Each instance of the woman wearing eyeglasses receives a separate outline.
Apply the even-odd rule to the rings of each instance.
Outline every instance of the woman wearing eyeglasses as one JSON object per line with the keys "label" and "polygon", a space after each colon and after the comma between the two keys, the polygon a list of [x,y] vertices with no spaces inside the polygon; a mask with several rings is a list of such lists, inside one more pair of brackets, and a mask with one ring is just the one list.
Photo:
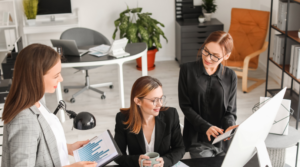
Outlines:
{"label": "woman wearing eyeglasses", "polygon": [[[156,152],[160,154],[160,158],[156,159],[159,163],[154,165],[154,167],[168,167],[177,163],[183,156],[185,152],[185,148],[183,142],[180,127],[178,114],[175,108],[167,107],[169,108],[164,107],[165,99],[160,81],[149,76],[138,78],[132,88],[130,100],[130,108],[123,109],[116,115],[115,136],[115,140],[123,155],[114,161],[122,166],[129,167],[140,167],[141,159],[149,159],[149,157],[144,155],[145,153],[152,152]],[[143,166],[151,166],[151,161],[143,160]],[[126,152],[126,148],[128,148],[128,155]]]}
{"label": "woman wearing eyeglasses", "polygon": [[[236,103],[237,77],[234,71],[224,66],[222,63],[228,59],[233,49],[233,40],[230,34],[222,31],[217,31],[212,33],[211,33],[199,50],[198,55],[199,59],[198,61],[186,63],[181,65],[178,88],[179,104],[185,116],[183,135],[184,143],[187,151],[194,145],[199,145],[196,143],[212,143],[213,139],[219,135],[236,127]],[[228,143],[224,141],[215,145],[220,150],[217,152],[227,151]]]}

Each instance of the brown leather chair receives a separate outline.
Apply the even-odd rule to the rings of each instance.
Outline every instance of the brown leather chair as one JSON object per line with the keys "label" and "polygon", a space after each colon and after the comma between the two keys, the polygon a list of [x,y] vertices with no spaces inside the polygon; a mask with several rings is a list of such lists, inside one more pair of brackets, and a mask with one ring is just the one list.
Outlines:
{"label": "brown leather chair", "polygon": [[[259,54],[263,52],[267,49],[268,45],[268,41],[265,41],[268,30],[269,16],[269,12],[256,10],[233,8],[231,12],[231,23],[230,27],[229,32],[233,38],[234,44],[234,49],[229,59],[225,63],[226,66],[236,68],[243,71],[235,71],[238,77],[242,77],[242,89],[244,93],[249,92],[253,89],[257,87],[265,82],[265,80],[253,78],[248,78],[248,70],[254,70],[258,68],[259,58]],[[248,88],[247,84],[248,79],[257,82]]]}

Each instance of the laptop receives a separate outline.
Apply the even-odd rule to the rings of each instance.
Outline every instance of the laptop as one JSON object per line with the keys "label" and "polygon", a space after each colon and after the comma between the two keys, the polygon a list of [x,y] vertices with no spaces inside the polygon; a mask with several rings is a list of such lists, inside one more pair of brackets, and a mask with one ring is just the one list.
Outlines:
{"label": "laptop", "polygon": [[52,42],[53,47],[61,47],[62,49],[63,54],[69,56],[82,56],[89,52],[88,50],[79,50],[75,41],[76,40],[64,40],[66,39],[61,40],[51,39],[51,44]]}

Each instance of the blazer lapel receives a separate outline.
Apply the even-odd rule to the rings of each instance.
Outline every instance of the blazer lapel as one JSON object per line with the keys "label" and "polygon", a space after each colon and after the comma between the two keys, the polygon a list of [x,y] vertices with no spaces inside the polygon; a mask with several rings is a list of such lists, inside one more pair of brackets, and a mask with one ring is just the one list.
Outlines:
{"label": "blazer lapel", "polygon": [[38,120],[42,130],[45,140],[46,143],[48,147],[52,160],[53,163],[55,167],[57,166],[61,166],[60,161],[59,153],[58,150],[55,136],[52,130],[47,121],[34,104],[32,107],[30,107],[31,110],[38,115]]}
{"label": "blazer lapel", "polygon": [[140,134],[135,135],[137,138],[139,144],[144,154],[146,153],[145,143],[144,139],[143,130],[141,129],[139,133]]}
{"label": "blazer lapel", "polygon": [[160,145],[164,136],[165,128],[166,125],[159,117],[158,115],[156,118],[155,116],[155,138],[154,151],[157,152],[158,152]]}

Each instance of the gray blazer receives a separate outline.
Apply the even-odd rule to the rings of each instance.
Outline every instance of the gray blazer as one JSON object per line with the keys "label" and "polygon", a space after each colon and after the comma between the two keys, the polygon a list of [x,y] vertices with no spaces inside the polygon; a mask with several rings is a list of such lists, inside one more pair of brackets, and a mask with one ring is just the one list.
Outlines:
{"label": "gray blazer", "polygon": [[50,126],[49,125],[46,120],[35,105],[20,112],[12,121],[4,125],[2,155],[2,167],[61,167],[60,159],[55,137]]}

